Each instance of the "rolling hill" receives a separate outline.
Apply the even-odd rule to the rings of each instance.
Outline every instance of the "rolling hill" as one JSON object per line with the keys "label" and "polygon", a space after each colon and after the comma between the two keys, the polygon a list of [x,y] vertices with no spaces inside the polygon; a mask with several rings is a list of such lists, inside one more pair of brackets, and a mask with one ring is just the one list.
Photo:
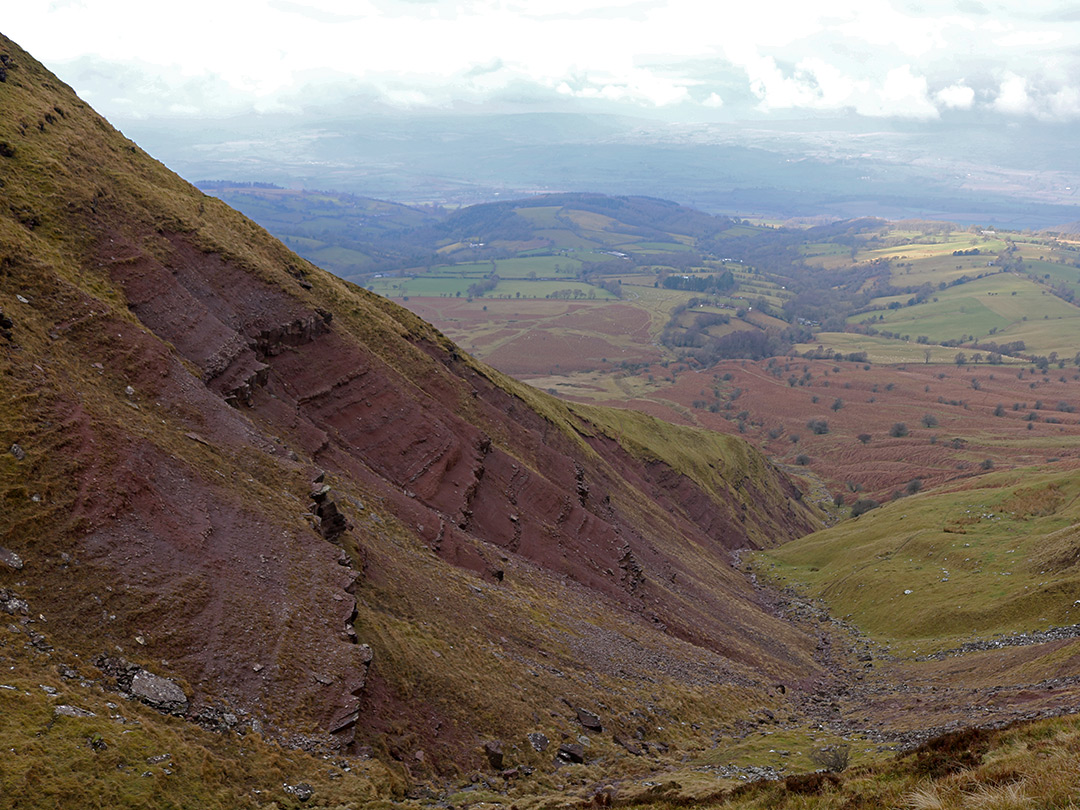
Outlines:
{"label": "rolling hill", "polygon": [[[408,310],[305,261],[245,217],[173,175],[113,128],[14,42],[0,36],[0,381],[0,607],[9,619],[0,637],[0,746],[0,800],[12,807],[92,806],[296,807],[516,805],[529,808],[591,804],[793,806],[911,802],[919,790],[960,802],[975,791],[1016,784],[1047,798],[1069,787],[1050,778],[1076,745],[1072,721],[931,744],[893,767],[874,761],[882,752],[976,722],[1002,723],[1069,711],[1077,704],[1061,597],[1072,590],[1072,479],[1054,467],[1040,481],[993,477],[909,499],[816,534],[830,516],[827,490],[795,479],[743,439],[626,410],[558,399],[492,369]],[[699,239],[740,239],[745,227],[656,201],[572,196],[417,222],[456,243],[533,241],[552,217],[570,220],[586,249],[659,256],[674,270]],[[1023,577],[977,596],[1016,607],[1001,615],[976,603],[957,626],[935,624],[951,595],[934,583],[940,542],[979,531],[983,522],[994,530],[969,541],[982,560],[1027,548]],[[845,784],[838,776],[738,784],[811,770],[821,755],[850,749],[856,765]],[[905,622],[883,600],[900,576],[935,597]],[[894,536],[918,522],[923,563],[899,560]],[[785,285],[744,271],[738,281],[783,307]],[[888,554],[888,590],[866,569]],[[1047,614],[1030,626],[1028,609]]]}

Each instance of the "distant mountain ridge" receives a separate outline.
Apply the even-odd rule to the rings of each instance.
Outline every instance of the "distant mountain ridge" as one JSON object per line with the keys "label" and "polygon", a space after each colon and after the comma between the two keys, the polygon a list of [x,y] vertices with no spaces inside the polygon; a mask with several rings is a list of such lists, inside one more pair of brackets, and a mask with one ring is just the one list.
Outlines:
{"label": "distant mountain ridge", "polygon": [[[454,261],[464,262],[531,249],[539,252],[610,247],[607,243],[573,239],[579,225],[563,216],[548,222],[544,217],[524,216],[520,212],[562,209],[596,214],[610,219],[610,230],[631,237],[671,241],[673,233],[704,240],[733,226],[732,218],[712,215],[670,201],[638,196],[620,197],[586,193],[542,194],[520,199],[480,204],[452,210],[435,206],[414,207],[337,192],[284,189],[256,182],[201,181],[198,185],[253,218],[310,261],[347,279],[359,280],[371,274]],[[469,243],[488,249],[468,252]]]}

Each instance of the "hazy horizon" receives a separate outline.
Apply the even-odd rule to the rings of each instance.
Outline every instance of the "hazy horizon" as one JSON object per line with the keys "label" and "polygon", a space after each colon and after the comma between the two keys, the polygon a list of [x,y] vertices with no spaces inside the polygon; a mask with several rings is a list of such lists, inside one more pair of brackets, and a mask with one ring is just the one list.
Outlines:
{"label": "hazy horizon", "polygon": [[[513,194],[574,190],[649,194],[722,211],[734,190],[756,212],[783,214],[776,201],[792,196],[792,213],[897,211],[1039,225],[1073,220],[1080,174],[1071,134],[1080,115],[1080,12],[1067,3],[887,2],[780,3],[704,9],[684,1],[587,0],[583,3],[295,0],[155,7],[152,14],[121,0],[58,0],[8,10],[5,32],[40,59],[100,112],[187,179],[262,180],[419,202],[462,204]],[[750,189],[770,192],[748,200]]]}

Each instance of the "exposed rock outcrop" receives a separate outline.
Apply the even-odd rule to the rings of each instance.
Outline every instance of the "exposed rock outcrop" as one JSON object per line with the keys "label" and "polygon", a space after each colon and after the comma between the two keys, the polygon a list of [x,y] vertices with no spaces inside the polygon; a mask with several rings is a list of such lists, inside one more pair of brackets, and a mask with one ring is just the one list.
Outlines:
{"label": "exposed rock outcrop", "polygon": [[189,700],[183,689],[173,680],[150,672],[138,665],[121,658],[101,654],[95,660],[95,665],[110,679],[117,690],[154,708],[163,713],[185,715],[189,707]]}
{"label": "exposed rock outcrop", "polygon": [[171,680],[154,674],[144,670],[138,670],[132,677],[130,687],[131,693],[138,699],[163,713],[184,714],[189,704],[187,696],[177,683]]}

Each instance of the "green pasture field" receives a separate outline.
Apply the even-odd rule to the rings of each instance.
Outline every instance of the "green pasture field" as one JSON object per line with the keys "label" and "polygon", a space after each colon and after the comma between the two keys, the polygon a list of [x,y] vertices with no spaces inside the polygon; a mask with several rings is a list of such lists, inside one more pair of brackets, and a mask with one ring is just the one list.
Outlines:
{"label": "green pasture field", "polygon": [[614,241],[621,240],[604,240],[588,238],[570,231],[553,227],[548,229],[540,229],[535,232],[536,237],[550,240],[556,248],[563,249],[586,250],[603,249]]}
{"label": "green pasture field", "polygon": [[[990,338],[999,341],[1024,340],[1027,354],[1048,355],[1052,352],[1056,352],[1064,358],[1072,358],[1080,348],[1080,311],[1073,308],[1074,312],[1067,315],[1056,315],[1046,314],[1044,318],[1037,318],[1018,323],[1004,332]],[[1048,294],[1047,298],[1063,306],[1070,306]],[[1056,310],[1060,308],[1047,302],[1050,309]]]}
{"label": "green pasture field", "polygon": [[636,250],[636,244],[644,239],[641,237],[617,231],[598,231],[583,229],[581,233],[608,249],[618,250],[624,252],[631,252]]}
{"label": "green pasture field", "polygon": [[516,209],[517,215],[527,220],[537,226],[554,228],[558,226],[557,217],[563,206],[550,206],[524,207]]}
{"label": "green pasture field", "polygon": [[730,310],[720,310],[709,307],[705,308],[688,310],[679,317],[679,325],[683,328],[690,328],[693,324],[697,314],[709,314],[716,313],[728,315],[732,318],[727,324],[716,324],[709,327],[704,331],[711,337],[719,337],[734,332],[748,329],[747,323],[734,317],[734,313]]}
{"label": "green pasture field", "polygon": [[863,261],[878,259],[895,259],[902,257],[913,260],[935,257],[961,258],[950,255],[956,250],[964,250],[976,247],[980,249],[981,254],[996,255],[1007,247],[1005,240],[1000,238],[986,238],[968,233],[954,233],[942,242],[918,242],[883,248],[860,250],[856,260]]}
{"label": "green pasture field", "polygon": [[[759,232],[759,228],[746,225],[736,225],[715,235],[719,238],[727,238],[753,235]],[[775,222],[765,223],[766,224],[780,224]]]}
{"label": "green pasture field", "polygon": [[535,256],[500,260],[496,261],[497,271],[500,278],[527,278],[531,272],[541,277],[563,275],[572,277],[576,275],[582,264],[581,260],[565,256]]}
{"label": "green pasture field", "polygon": [[[884,319],[877,326],[900,334],[925,335],[934,343],[959,338],[963,335],[974,335],[979,339],[1003,342],[1019,339],[1025,340],[1029,353],[1063,352],[1068,346],[1080,346],[1080,310],[1051,295],[1033,281],[1011,274],[997,274],[943,290],[936,294],[938,300],[896,310],[881,310]],[[865,315],[859,315],[857,321],[865,321]],[[996,333],[990,336],[990,329],[996,329]],[[1035,321],[1036,312],[1042,317]]]}
{"label": "green pasture field", "polygon": [[746,286],[740,284],[738,288],[738,293],[740,297],[744,299],[750,299],[755,301],[759,298],[763,298],[769,305],[779,309],[791,296],[781,292],[778,288]]}
{"label": "green pasture field", "polygon": [[622,274],[620,273],[613,273],[604,277],[608,279],[621,281],[623,285],[646,286],[652,288],[657,279],[657,274],[654,272],[648,272],[642,273],[638,271],[649,268],[634,268],[635,272]]}
{"label": "green pasture field", "polygon": [[762,329],[776,328],[781,330],[789,326],[787,322],[783,320],[764,313],[758,310],[752,309],[747,315],[745,320],[749,323]]}
{"label": "green pasture field", "polygon": [[950,283],[965,275],[973,277],[981,273],[994,273],[999,272],[993,267],[986,266],[988,262],[994,260],[996,254],[991,253],[974,256],[944,256],[902,261],[894,265],[891,276],[891,281],[894,285],[907,287],[928,284],[936,286],[942,282]]}
{"label": "green pasture field", "polygon": [[701,313],[706,314],[723,314],[728,315],[734,318],[734,310],[729,307],[713,306],[706,305],[686,310],[686,314],[697,314]]}
{"label": "green pasture field", "polygon": [[757,556],[770,577],[827,601],[834,615],[844,616],[879,641],[905,643],[898,653],[953,647],[972,638],[1080,623],[1080,605],[1073,604],[1080,589],[1080,569],[1057,561],[1073,560],[1080,531],[1077,527],[1080,480],[1074,473],[1029,469],[991,474],[946,489],[917,494]]}
{"label": "green pasture field", "polygon": [[754,294],[769,296],[785,300],[793,297],[793,293],[777,283],[770,280],[766,277],[745,271],[732,269],[732,274],[738,286],[740,293],[750,291]]}
{"label": "green pasture field", "polygon": [[598,250],[593,250],[589,251],[576,253],[576,258],[584,262],[601,262],[610,263],[612,268],[621,268],[626,260],[621,257],[611,255],[611,253],[605,252]]}
{"label": "green pasture field", "polygon": [[878,314],[877,310],[887,309],[888,305],[894,302],[903,305],[912,298],[912,294],[907,293],[897,295],[883,296],[872,299],[871,303],[876,309],[872,312],[862,313],[851,318],[856,322],[862,322],[870,317]]}
{"label": "green pasture field", "polygon": [[652,272],[652,281],[657,282],[660,274],[670,274],[693,275],[695,270],[689,269],[679,269],[672,266],[660,264],[649,264],[651,265],[639,266],[635,268],[638,271]]}
{"label": "green pasture field", "polygon": [[415,276],[428,275],[434,277],[479,279],[487,276],[494,272],[501,277],[508,279],[526,279],[531,272],[540,277],[565,276],[569,278],[575,277],[582,264],[580,259],[563,256],[528,256],[517,258],[496,260],[494,270],[490,261],[455,264],[446,264],[433,266],[428,274],[421,268],[411,268]]}
{"label": "green pasture field", "polygon": [[630,243],[616,248],[626,252],[688,252],[692,250],[691,246],[678,242],[664,242],[643,241],[643,242]]}
{"label": "green pasture field", "polygon": [[[371,279],[366,284],[367,289],[389,298],[400,298],[404,296],[427,297],[467,297],[468,287],[476,282],[476,277],[422,275],[409,277],[391,277]],[[580,290],[589,300],[606,300],[615,298],[610,293],[598,287],[575,281],[532,281],[521,279],[500,280],[493,290],[488,291],[481,298],[504,298],[542,299],[557,291],[566,290]]]}
{"label": "green pasture field", "polygon": [[[857,352],[866,352],[869,362],[877,364],[926,363],[925,350],[931,351],[930,364],[953,363],[958,349],[946,347],[936,344],[917,344],[915,340],[903,341],[877,336],[868,336],[845,332],[820,332],[812,343],[796,344],[794,349],[802,354],[819,346],[846,354]],[[1010,362],[1010,358],[1004,358],[1002,362]]]}
{"label": "green pasture field", "polygon": [[[729,296],[710,296],[710,300],[715,300],[721,307],[718,311],[729,314],[734,315],[734,311],[747,305],[746,299],[741,298],[737,298]],[[710,311],[716,308],[705,307],[698,311]]]}
{"label": "green pasture field", "polygon": [[995,312],[974,295],[942,297],[938,302],[931,301],[911,307],[905,307],[898,310],[884,310],[878,312],[885,317],[874,326],[879,329],[885,329],[902,334],[925,335],[931,340],[937,342],[959,338],[964,335],[987,336],[992,328],[1001,332],[1012,324],[1012,320]]}
{"label": "green pasture field", "polygon": [[[1025,265],[1028,272],[1037,276],[1039,281],[1053,285],[1063,284],[1080,294],[1080,269],[1073,266],[1060,264],[1036,259],[1025,259]],[[1048,275],[1049,279],[1043,278]]]}
{"label": "green pasture field", "polygon": [[597,212],[587,211],[570,207],[565,207],[560,211],[561,216],[569,220],[579,227],[587,231],[600,232],[614,231],[625,226],[621,221]]}
{"label": "green pasture field", "polygon": [[405,272],[418,276],[424,276],[448,278],[466,278],[476,280],[483,278],[492,273],[492,262],[474,262],[471,263],[432,265],[429,272],[426,268],[419,267],[411,268]]}
{"label": "green pasture field", "polygon": [[495,289],[485,294],[483,298],[544,298],[555,292],[568,289],[573,290],[579,290],[587,296],[598,300],[615,298],[611,294],[601,288],[580,282],[570,281],[551,281],[503,280],[498,283]]}
{"label": "green pasture field", "polygon": [[467,288],[470,284],[475,283],[475,279],[467,279],[426,276],[417,276],[413,277],[390,277],[369,280],[365,286],[371,291],[389,298],[400,298],[405,296],[428,297],[465,297]]}
{"label": "green pasture field", "polygon": [[807,243],[799,247],[799,251],[806,259],[828,256],[846,256],[850,254],[850,246],[833,243]]}

